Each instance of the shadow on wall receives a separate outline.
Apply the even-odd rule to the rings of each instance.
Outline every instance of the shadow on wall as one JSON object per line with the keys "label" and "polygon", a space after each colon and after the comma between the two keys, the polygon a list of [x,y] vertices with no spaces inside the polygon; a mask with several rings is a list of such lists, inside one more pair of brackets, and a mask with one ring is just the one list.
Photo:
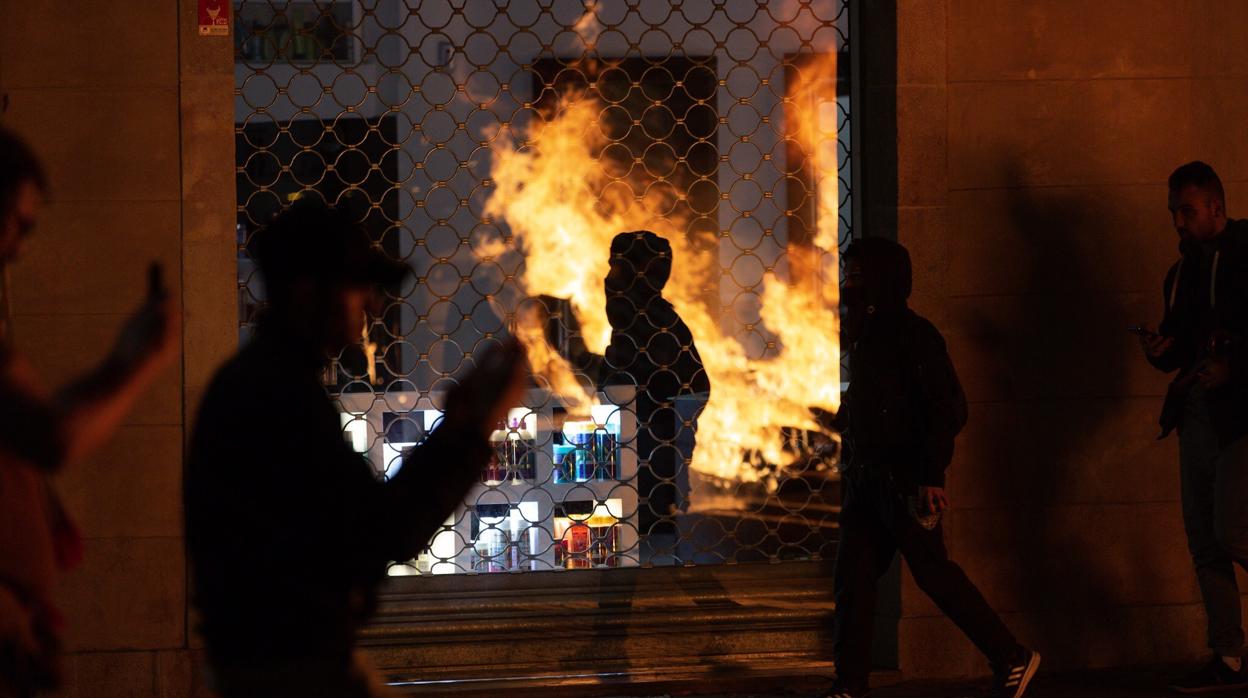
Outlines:
{"label": "shadow on wall", "polygon": [[[1131,500],[1128,469],[1097,473],[1107,440],[1126,438],[1114,420],[1128,391],[1129,362],[1142,360],[1122,338],[1130,312],[1122,293],[1108,285],[1105,264],[1132,264],[1130,249],[1106,259],[1105,232],[1120,214],[1092,193],[1080,189],[1032,188],[1019,163],[1007,160],[1003,182],[1009,187],[1006,205],[991,223],[1007,229],[1005,248],[1017,257],[1003,260],[998,245],[967,246],[985,257],[967,261],[969,270],[1007,264],[1014,267],[1007,294],[977,305],[962,321],[970,351],[980,362],[964,366],[984,394],[971,393],[971,419],[990,420],[992,427],[979,432],[989,462],[972,464],[979,501],[1004,510],[991,520],[1001,530],[962,532],[981,540],[992,538],[994,577],[1010,587],[989,597],[1013,600],[1009,608],[1026,610],[1025,621],[1012,623],[1021,640],[1040,649],[1050,668],[1153,659],[1150,637],[1169,629],[1141,626],[1128,609],[1122,583],[1128,578],[1133,589],[1152,589],[1167,583],[1147,545],[1128,540],[1131,535],[1145,535],[1146,526],[1117,529],[1102,507],[1056,507],[1099,500],[1119,487],[1116,503]],[[996,240],[992,230],[979,233]]]}

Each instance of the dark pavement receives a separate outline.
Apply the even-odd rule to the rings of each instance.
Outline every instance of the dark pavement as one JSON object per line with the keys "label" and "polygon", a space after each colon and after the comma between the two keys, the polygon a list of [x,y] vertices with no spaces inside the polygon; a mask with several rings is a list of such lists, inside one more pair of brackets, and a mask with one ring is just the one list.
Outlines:
{"label": "dark pavement", "polygon": [[[1170,665],[1152,665],[1148,666],[1054,674],[1040,674],[1026,693],[1027,698],[1136,698],[1180,695],[1167,690],[1167,682],[1190,667]],[[871,698],[984,698],[988,695],[989,679],[959,681],[906,681],[877,688],[870,693]],[[715,698],[816,698],[821,695],[818,683],[791,684],[785,683],[773,687],[759,686],[748,692],[710,694]],[[1248,697],[1248,690],[1203,694],[1213,696]],[[699,695],[697,691],[675,691],[665,694],[636,694],[632,695],[683,696]]]}

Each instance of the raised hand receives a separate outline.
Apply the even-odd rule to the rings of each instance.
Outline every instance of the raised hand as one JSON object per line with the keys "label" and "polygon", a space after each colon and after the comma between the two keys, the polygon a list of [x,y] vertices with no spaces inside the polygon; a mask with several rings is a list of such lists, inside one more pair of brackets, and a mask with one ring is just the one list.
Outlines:
{"label": "raised hand", "polygon": [[471,371],[448,394],[445,409],[446,422],[456,428],[471,429],[488,436],[498,422],[506,418],[507,411],[521,402],[526,384],[527,362],[523,346],[512,337],[500,345],[488,349],[479,357],[476,368]]}
{"label": "raised hand", "polygon": [[1165,355],[1174,345],[1174,338],[1163,336],[1157,333],[1148,325],[1143,325],[1143,331],[1138,336],[1142,350],[1151,358],[1158,359]]}
{"label": "raised hand", "polygon": [[176,354],[178,345],[179,317],[169,293],[163,281],[163,271],[159,263],[152,263],[148,273],[148,293],[142,305],[125,323],[112,352],[112,359],[125,367],[136,369],[149,368],[158,369],[167,364]]}

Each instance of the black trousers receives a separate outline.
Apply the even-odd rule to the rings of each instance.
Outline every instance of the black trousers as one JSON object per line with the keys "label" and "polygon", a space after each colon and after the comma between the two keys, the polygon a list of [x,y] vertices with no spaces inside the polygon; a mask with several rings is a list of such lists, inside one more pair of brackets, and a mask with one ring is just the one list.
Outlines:
{"label": "black trousers", "polygon": [[924,530],[909,513],[905,496],[885,473],[856,471],[845,477],[846,494],[840,518],[840,540],[834,575],[835,608],[833,650],[839,679],[844,683],[866,685],[871,666],[872,627],[879,579],[889,568],[895,555],[900,551],[918,585],[994,665],[1004,665],[1017,661],[1023,652],[1017,641],[959,566],[950,560],[943,540],[943,525]]}
{"label": "black trousers", "polygon": [[1207,616],[1208,643],[1215,653],[1225,656],[1243,656],[1245,651],[1240,592],[1237,583],[1235,565],[1248,569],[1248,437],[1244,437],[1225,447],[1221,447],[1203,396],[1198,393],[1189,398],[1181,424],[1179,442],[1183,516],[1188,543]]}

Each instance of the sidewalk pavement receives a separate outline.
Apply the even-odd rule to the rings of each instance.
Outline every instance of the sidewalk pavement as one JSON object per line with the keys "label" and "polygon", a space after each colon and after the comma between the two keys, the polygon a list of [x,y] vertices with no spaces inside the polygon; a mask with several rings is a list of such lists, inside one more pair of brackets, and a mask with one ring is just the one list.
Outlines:
{"label": "sidewalk pavement", "polygon": [[[1168,681],[1194,667],[1183,665],[1149,665],[1140,667],[1132,667],[1053,674],[1042,674],[1033,681],[1026,694],[1026,698],[1142,698],[1180,695],[1167,690]],[[904,681],[892,685],[879,687],[870,694],[870,698],[984,698],[988,697],[989,679],[983,678],[976,680],[952,681]],[[816,698],[822,695],[817,685],[787,685],[757,686],[757,692],[721,694],[713,698]],[[1203,695],[1248,698],[1248,690]],[[685,692],[671,692],[668,696],[696,695],[697,691]]]}

